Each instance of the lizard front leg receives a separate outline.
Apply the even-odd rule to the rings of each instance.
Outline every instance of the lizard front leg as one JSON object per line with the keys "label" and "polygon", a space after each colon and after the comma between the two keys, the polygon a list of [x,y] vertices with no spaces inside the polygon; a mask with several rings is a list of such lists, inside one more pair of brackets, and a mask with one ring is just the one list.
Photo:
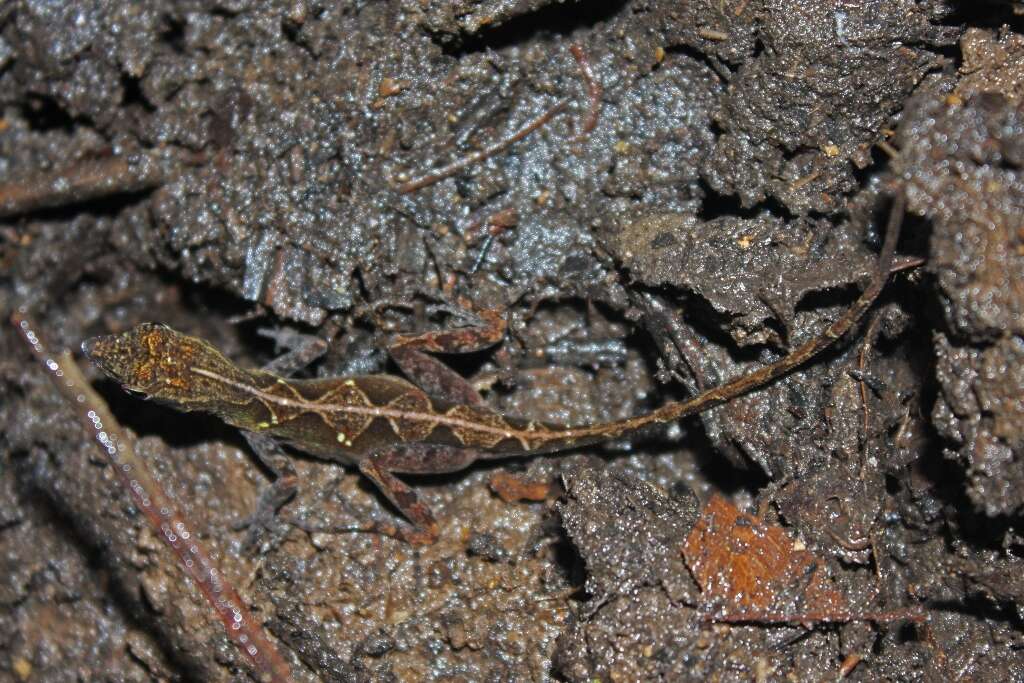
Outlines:
{"label": "lizard front leg", "polygon": [[271,526],[279,510],[294,497],[298,489],[298,476],[289,456],[285,453],[278,442],[271,437],[260,433],[243,430],[241,432],[251,450],[263,464],[274,476],[273,481],[261,491],[255,510],[252,514],[236,522],[233,527],[236,531],[246,529],[248,533],[243,544],[244,549],[248,551],[260,545],[263,532],[271,530]]}
{"label": "lizard front leg", "polygon": [[[279,510],[294,497],[298,489],[298,477],[290,458],[274,438],[254,431],[242,430],[242,434],[253,452],[260,461],[274,476],[273,481],[261,492],[255,509],[251,515],[238,521],[234,526],[235,530],[249,529],[243,545],[247,551],[259,546],[264,531],[270,531]],[[268,332],[261,330],[261,334],[273,339],[280,346],[285,346],[288,350],[262,367],[262,371],[281,376],[287,377],[304,368],[320,358],[327,351],[328,343],[320,337],[293,332],[272,331]]]}

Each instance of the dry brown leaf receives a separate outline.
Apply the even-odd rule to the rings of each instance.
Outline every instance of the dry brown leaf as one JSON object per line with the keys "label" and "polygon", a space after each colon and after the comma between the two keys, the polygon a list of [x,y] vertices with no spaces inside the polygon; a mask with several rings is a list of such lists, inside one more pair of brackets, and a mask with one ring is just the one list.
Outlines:
{"label": "dry brown leaf", "polygon": [[922,620],[922,613],[906,609],[887,612],[855,612],[845,597],[835,588],[821,559],[792,540],[781,526],[766,524],[752,515],[742,512],[722,497],[715,495],[708,500],[698,521],[689,534],[683,548],[684,557],[702,592],[701,610],[709,620],[730,622],[799,623],[864,620],[887,621],[905,619]]}

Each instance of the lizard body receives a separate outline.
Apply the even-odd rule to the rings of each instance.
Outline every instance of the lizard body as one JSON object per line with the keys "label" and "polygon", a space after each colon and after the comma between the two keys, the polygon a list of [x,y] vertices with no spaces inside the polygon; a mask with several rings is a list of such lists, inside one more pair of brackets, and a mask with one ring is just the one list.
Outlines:
{"label": "lizard body", "polygon": [[855,303],[823,332],[781,359],[683,401],[670,402],[649,413],[612,422],[578,426],[558,425],[506,416],[492,410],[450,369],[421,351],[465,350],[496,342],[504,334],[504,321],[491,312],[489,332],[472,340],[463,332],[436,333],[427,337],[402,337],[390,352],[405,373],[421,380],[422,388],[391,374],[315,379],[285,379],[267,371],[240,369],[205,341],[147,322],[121,334],[94,338],[83,343],[83,351],[99,367],[126,388],[183,409],[208,411],[242,430],[268,435],[322,458],[359,466],[416,527],[400,536],[414,542],[432,542],[439,530],[429,510],[394,473],[441,473],[461,470],[477,460],[543,454],[621,438],[707,410],[774,380],[806,362],[843,335],[856,323],[882,290],[892,267],[903,204],[897,199],[874,276]]}

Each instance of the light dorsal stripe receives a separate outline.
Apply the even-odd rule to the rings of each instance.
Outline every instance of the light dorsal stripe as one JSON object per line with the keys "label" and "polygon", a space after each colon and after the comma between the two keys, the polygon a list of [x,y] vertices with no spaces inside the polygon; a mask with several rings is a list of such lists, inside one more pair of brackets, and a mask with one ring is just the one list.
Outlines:
{"label": "light dorsal stripe", "polygon": [[474,432],[487,434],[496,439],[495,443],[505,439],[518,439],[527,434],[513,428],[502,420],[500,424],[485,424],[474,418],[430,412],[413,412],[385,406],[326,404],[301,398],[284,397],[267,392],[255,386],[228,378],[209,370],[196,367],[191,370],[200,375],[247,393],[259,400],[287,407],[320,414],[341,412],[373,418],[378,417],[392,421],[399,420],[428,422],[438,426],[444,426],[453,431]]}

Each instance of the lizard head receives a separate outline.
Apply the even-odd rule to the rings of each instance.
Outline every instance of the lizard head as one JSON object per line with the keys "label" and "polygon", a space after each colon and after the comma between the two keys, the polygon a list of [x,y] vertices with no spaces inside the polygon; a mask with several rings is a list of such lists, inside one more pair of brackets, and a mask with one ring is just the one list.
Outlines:
{"label": "lizard head", "polygon": [[221,353],[202,340],[182,334],[162,324],[144,323],[122,333],[91,338],[82,343],[82,352],[101,370],[128,390],[187,409],[201,407],[217,396],[219,378],[232,378],[238,371]]}

